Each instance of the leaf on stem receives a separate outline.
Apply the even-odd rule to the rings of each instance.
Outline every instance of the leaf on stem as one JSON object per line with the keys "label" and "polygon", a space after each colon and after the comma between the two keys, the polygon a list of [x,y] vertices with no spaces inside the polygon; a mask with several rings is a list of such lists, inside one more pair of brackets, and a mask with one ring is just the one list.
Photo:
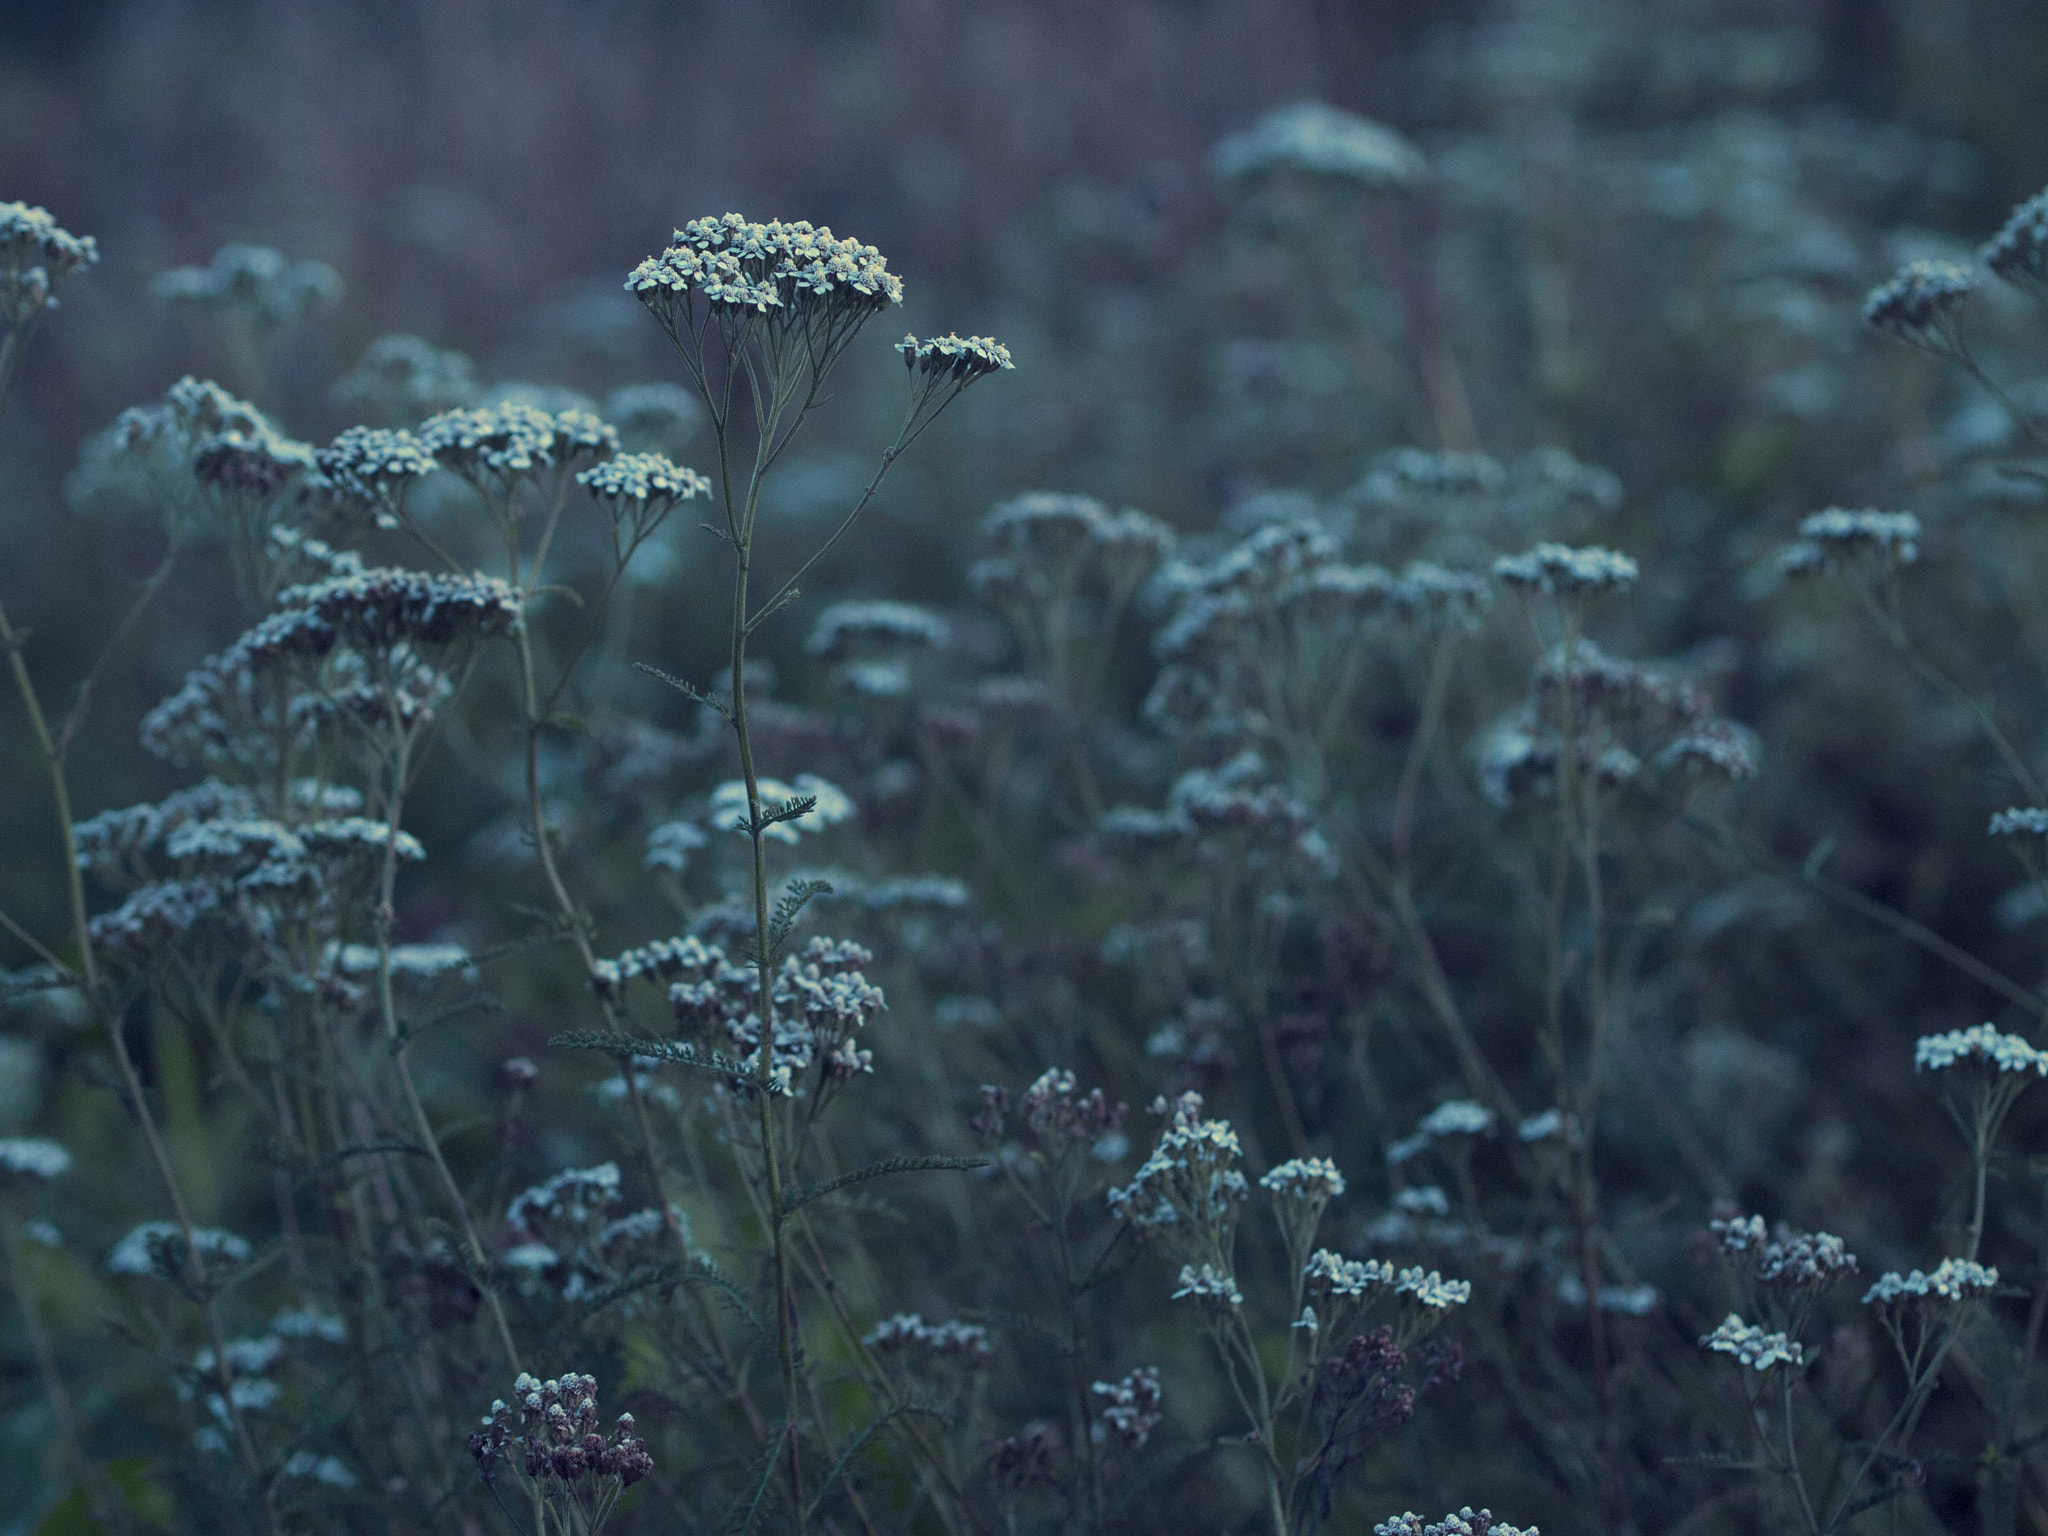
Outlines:
{"label": "leaf on stem", "polygon": [[985,1156],[929,1156],[925,1157],[899,1157],[886,1159],[859,1170],[822,1183],[810,1184],[789,1191],[784,1195],[783,1212],[786,1217],[815,1200],[847,1186],[880,1176],[902,1172],[937,1170],[965,1171],[991,1165],[992,1159]]}

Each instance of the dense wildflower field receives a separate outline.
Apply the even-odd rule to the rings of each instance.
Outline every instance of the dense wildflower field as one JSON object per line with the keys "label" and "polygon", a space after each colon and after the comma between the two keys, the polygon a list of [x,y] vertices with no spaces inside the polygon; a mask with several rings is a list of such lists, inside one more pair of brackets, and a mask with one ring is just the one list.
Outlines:
{"label": "dense wildflower field", "polygon": [[309,3],[237,9],[109,4],[0,31],[0,468],[0,1532],[1259,1534],[2048,1532],[2048,633],[2048,148],[2032,119],[2048,70],[2040,20],[1993,0],[1854,5],[1508,0],[1452,5],[653,5],[454,0],[364,10]]}

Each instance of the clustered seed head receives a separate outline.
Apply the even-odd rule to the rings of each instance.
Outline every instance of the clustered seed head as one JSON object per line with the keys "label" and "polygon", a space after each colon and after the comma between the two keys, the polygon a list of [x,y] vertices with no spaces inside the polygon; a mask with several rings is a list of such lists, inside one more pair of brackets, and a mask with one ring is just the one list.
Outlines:
{"label": "clustered seed head", "polygon": [[1713,1332],[1700,1338],[1700,1344],[1711,1351],[1731,1354],[1744,1366],[1762,1374],[1781,1364],[1797,1368],[1803,1364],[1804,1348],[1781,1333],[1766,1333],[1762,1328],[1744,1323],[1739,1315],[1731,1312]]}
{"label": "clustered seed head", "polygon": [[1954,328],[1958,314],[1974,290],[1976,278],[1968,268],[1954,262],[1923,260],[1909,263],[1868,295],[1864,310],[1865,323],[1910,344],[1936,353],[1953,353],[1960,345]]}
{"label": "clustered seed head", "polygon": [[19,327],[43,309],[56,306],[54,287],[73,271],[98,262],[96,242],[91,236],[77,237],[62,229],[45,209],[18,202],[0,203],[0,316],[9,328]]}
{"label": "clustered seed head", "polygon": [[1335,178],[1375,190],[1401,190],[1422,181],[1428,172],[1423,152],[1396,130],[1320,102],[1306,101],[1275,110],[1246,131],[1224,138],[1209,153],[1213,172],[1227,180],[1249,180],[1282,171]]}
{"label": "clustered seed head", "polygon": [[1521,555],[1499,557],[1490,568],[1496,579],[1510,586],[1573,599],[1627,590],[1638,579],[1639,569],[1633,558],[1601,547],[1574,548],[1557,543],[1544,543]]}
{"label": "clustered seed head", "polygon": [[1915,1269],[1903,1276],[1896,1272],[1888,1272],[1869,1288],[1863,1299],[1865,1305],[1893,1306],[1903,1304],[1957,1304],[1995,1294],[1999,1281],[1998,1270],[1967,1259],[1951,1258],[1944,1260],[1931,1275]]}
{"label": "clustered seed head", "polygon": [[[181,1268],[184,1234],[179,1226],[170,1221],[149,1221],[132,1228],[115,1246],[104,1263],[107,1273],[117,1275],[177,1274]],[[252,1253],[248,1241],[224,1229],[197,1227],[191,1230],[192,1243],[208,1262],[245,1263]]]}
{"label": "clustered seed head", "polygon": [[2016,1036],[2000,1032],[1989,1022],[1968,1028],[1921,1037],[1915,1044],[1915,1070],[1944,1070],[1959,1064],[1985,1066],[1997,1072],[2048,1076],[2048,1054]]}
{"label": "clustered seed head", "polygon": [[1441,1521],[1425,1524],[1418,1515],[1408,1512],[1374,1527],[1374,1536],[1541,1536],[1538,1526],[1518,1528],[1493,1518],[1490,1509],[1482,1509],[1476,1513],[1467,1506],[1455,1513],[1446,1515]]}
{"label": "clustered seed head", "polygon": [[1163,1227],[1184,1223],[1201,1232],[1226,1232],[1247,1192],[1246,1180],[1233,1166],[1243,1155],[1237,1136],[1228,1121],[1202,1118],[1203,1096],[1189,1091],[1172,1101],[1155,1101],[1153,1112],[1169,1117],[1155,1150],[1127,1187],[1108,1190],[1107,1199],[1114,1213],[1141,1226]]}
{"label": "clustered seed head", "polygon": [[2048,291],[2048,190],[2033,196],[2015,207],[2004,226],[1979,252],[1980,259],[1995,274],[2008,281],[2033,287],[2038,291]]}
{"label": "clustered seed head", "polygon": [[880,1322],[862,1341],[867,1346],[886,1353],[917,1351],[978,1366],[990,1356],[991,1345],[986,1327],[953,1320],[935,1325],[925,1323],[920,1314],[900,1312]]}
{"label": "clustered seed head", "polygon": [[1204,1263],[1198,1267],[1183,1264],[1178,1281],[1179,1288],[1172,1293],[1172,1299],[1192,1298],[1202,1301],[1240,1305],[1244,1299],[1233,1278],[1211,1263]]}
{"label": "clustered seed head", "polygon": [[701,296],[712,308],[759,313],[808,311],[865,318],[902,301],[902,283],[875,248],[833,235],[830,229],[803,221],[755,223],[730,213],[720,217],[693,220],[674,233],[674,244],[659,255],[645,259],[628,276],[625,286],[669,324],[678,310]]}
{"label": "clustered seed head", "polygon": [[912,375],[937,381],[944,380],[964,385],[996,372],[1014,369],[1008,348],[988,337],[963,337],[953,334],[922,340],[908,334],[896,346]]}
{"label": "clustered seed head", "polygon": [[198,481],[223,492],[249,494],[263,500],[277,494],[290,480],[315,466],[315,454],[311,446],[268,431],[257,433],[228,431],[202,441],[193,453],[192,468]]}
{"label": "clustered seed head", "polygon": [[1048,1144],[1057,1152],[1078,1144],[1095,1145],[1104,1135],[1121,1128],[1128,1110],[1124,1103],[1110,1104],[1100,1087],[1082,1095],[1072,1071],[1054,1068],[1042,1074],[1025,1091],[1020,1102],[1026,1122],[1040,1139]]}
{"label": "clustered seed head", "polygon": [[[843,1079],[872,1072],[872,1052],[857,1045],[857,1035],[888,1006],[883,989],[867,980],[862,968],[873,964],[874,954],[859,944],[815,936],[800,954],[788,955],[774,975],[770,993],[775,1016],[768,1074],[776,1091],[790,1092],[797,1076],[822,1059],[828,1079]],[[761,1042],[758,981],[752,968],[732,964],[717,945],[692,949],[668,995],[676,1020],[689,1030],[721,1030],[748,1066],[756,1065]],[[593,981],[602,991],[627,979],[629,954],[620,958],[616,976],[603,961]],[[678,945],[695,945],[695,940],[671,941],[671,955]]]}
{"label": "clustered seed head", "polygon": [[621,1486],[629,1486],[652,1471],[653,1461],[630,1413],[619,1415],[611,1437],[599,1435],[595,1378],[574,1373],[543,1381],[523,1372],[514,1383],[512,1405],[498,1399],[467,1444],[487,1485],[495,1481],[501,1463],[510,1463],[536,1483],[551,1479],[568,1486],[585,1477],[617,1479]]}
{"label": "clustered seed head", "polygon": [[592,968],[592,984],[601,995],[616,1001],[625,983],[638,978],[701,982],[727,963],[723,952],[692,935],[660,941],[625,951],[614,959],[599,959]]}
{"label": "clustered seed head", "polygon": [[1163,1397],[1156,1368],[1140,1367],[1130,1372],[1119,1382],[1096,1381],[1091,1386],[1091,1394],[1101,1401],[1100,1416],[1106,1426],[1117,1435],[1126,1448],[1134,1450],[1142,1447],[1163,1417]]}

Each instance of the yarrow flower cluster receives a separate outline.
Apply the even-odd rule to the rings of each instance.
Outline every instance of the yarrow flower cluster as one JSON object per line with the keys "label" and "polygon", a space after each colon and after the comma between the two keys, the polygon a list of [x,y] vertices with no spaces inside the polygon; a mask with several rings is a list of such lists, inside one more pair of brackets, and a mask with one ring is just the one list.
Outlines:
{"label": "yarrow flower cluster", "polygon": [[[1115,1434],[1127,1450],[1142,1448],[1163,1417],[1163,1397],[1156,1368],[1138,1367],[1116,1383],[1097,1381],[1092,1384],[1091,1393],[1100,1403],[1099,1413],[1103,1426]],[[1097,1426],[1097,1438],[1103,1438],[1103,1427]]]}
{"label": "yarrow flower cluster", "polygon": [[586,1477],[616,1484],[600,1493],[600,1513],[591,1523],[594,1530],[615,1494],[653,1471],[653,1461],[630,1413],[619,1415],[610,1437],[599,1434],[596,1383],[592,1377],[571,1372],[559,1379],[539,1380],[523,1372],[513,1384],[513,1403],[497,1400],[467,1444],[487,1486],[495,1481],[502,1465],[509,1465],[548,1491],[570,1488]]}
{"label": "yarrow flower cluster", "polygon": [[1020,1100],[1025,1122],[1036,1136],[1056,1153],[1076,1145],[1096,1146],[1104,1136],[1121,1129],[1128,1110],[1124,1103],[1111,1104],[1099,1087],[1082,1094],[1072,1070],[1048,1069],[1026,1089]]}
{"label": "yarrow flower cluster", "polygon": [[[178,1256],[184,1248],[184,1233],[177,1224],[167,1221],[149,1221],[132,1228],[115,1246],[104,1263],[107,1273],[119,1275],[176,1274],[183,1266]],[[248,1241],[224,1229],[197,1227],[191,1230],[192,1243],[203,1258],[238,1263],[246,1262],[252,1251]]]}
{"label": "yarrow flower cluster", "polygon": [[844,660],[865,647],[938,647],[946,644],[950,631],[943,618],[916,604],[885,600],[881,601],[843,601],[829,605],[820,614],[805,643],[806,654],[830,661]]}
{"label": "yarrow flower cluster", "polygon": [[674,243],[658,256],[647,258],[628,276],[625,286],[672,328],[676,314],[700,297],[715,309],[757,312],[819,310],[863,319],[902,301],[902,283],[876,249],[854,240],[836,238],[830,229],[803,221],[755,223],[730,212],[722,217],[695,219],[674,232]]}
{"label": "yarrow flower cluster", "polygon": [[908,334],[895,346],[913,377],[964,384],[996,372],[1014,369],[1008,348],[989,337],[962,337],[950,334],[923,340]]}
{"label": "yarrow flower cluster", "polygon": [[1469,1505],[1455,1513],[1446,1515],[1441,1521],[1425,1524],[1417,1514],[1409,1512],[1374,1526],[1374,1536],[1541,1536],[1538,1526],[1519,1528],[1494,1518],[1489,1508],[1475,1513]]}
{"label": "yarrow flower cluster", "polygon": [[1311,1257],[1303,1272],[1306,1283],[1312,1292],[1334,1298],[1361,1301],[1379,1289],[1396,1285],[1397,1275],[1393,1265],[1377,1260],[1349,1260],[1328,1249],[1319,1249]]}
{"label": "yarrow flower cluster", "polygon": [[1998,1270],[1967,1259],[1951,1258],[1944,1260],[1931,1275],[1915,1269],[1903,1276],[1896,1272],[1886,1272],[1866,1292],[1862,1302],[1886,1307],[1917,1302],[1928,1303],[1957,1304],[1995,1294],[1999,1281]]}
{"label": "yarrow flower cluster", "polygon": [[588,411],[573,409],[552,413],[524,403],[507,403],[485,407],[452,409],[424,421],[417,430],[418,441],[444,468],[497,489],[545,469],[607,458],[618,450],[617,432]]}
{"label": "yarrow flower cluster", "polygon": [[1569,598],[1580,598],[1627,590],[1639,578],[1638,564],[1628,556],[1600,547],[1575,548],[1544,542],[1524,554],[1497,558],[1490,569],[1495,578],[1507,585]]}
{"label": "yarrow flower cluster", "polygon": [[1977,285],[1971,269],[1954,262],[1923,260],[1909,263],[1869,294],[1864,309],[1865,323],[1911,345],[1939,354],[1952,355],[1961,348],[1955,321]]}
{"label": "yarrow flower cluster", "polygon": [[1801,576],[1825,570],[1834,571],[1856,566],[1889,572],[1913,564],[1918,558],[1921,524],[1915,514],[1830,508],[1802,519],[1798,540],[1785,548],[1778,557],[1780,569],[1790,576]]}
{"label": "yarrow flower cluster", "polygon": [[1248,130],[1222,139],[1210,152],[1210,168],[1225,180],[1246,180],[1282,171],[1329,177],[1377,190],[1403,189],[1422,181],[1427,173],[1427,163],[1420,149],[1393,129],[1318,101],[1305,101],[1273,111]]}
{"label": "yarrow flower cluster", "polygon": [[331,504],[371,511],[384,526],[396,526],[399,506],[406,489],[439,468],[429,447],[409,430],[349,427],[315,455],[316,473],[307,480],[308,493]]}
{"label": "yarrow flower cluster", "polygon": [[171,305],[229,314],[250,325],[275,329],[295,322],[314,309],[338,303],[344,288],[339,274],[327,263],[308,260],[292,261],[274,249],[232,242],[219,248],[208,265],[179,267],[159,273],[150,284],[151,295]]}
{"label": "yarrow flower cluster", "polygon": [[56,1178],[69,1169],[73,1160],[70,1152],[62,1145],[48,1138],[0,1138],[0,1188],[11,1182],[44,1181]]}
{"label": "yarrow flower cluster", "polygon": [[1397,1294],[1409,1297],[1418,1305],[1426,1309],[1439,1310],[1468,1303],[1471,1296],[1470,1281],[1444,1279],[1438,1271],[1425,1271],[1419,1266],[1402,1270],[1396,1278],[1395,1289]]}
{"label": "yarrow flower cluster", "polygon": [[98,262],[97,244],[92,236],[74,236],[60,227],[46,209],[19,202],[0,202],[0,317],[9,329],[19,328],[45,308],[55,307],[54,289],[69,273]]}
{"label": "yarrow flower cluster", "polygon": [[1979,256],[1987,268],[2004,280],[2033,288],[2037,294],[2048,294],[2048,190],[2019,203],[1997,234],[1980,249]]}
{"label": "yarrow flower cluster", "polygon": [[2029,807],[2025,808],[2010,808],[1994,814],[1989,823],[1988,836],[2048,838],[2048,808]]}
{"label": "yarrow flower cluster", "polygon": [[1178,1288],[1172,1294],[1172,1299],[1194,1298],[1198,1300],[1240,1305],[1244,1298],[1234,1279],[1211,1264],[1205,1263],[1200,1266],[1183,1265],[1178,1280]]}
{"label": "yarrow flower cluster", "polygon": [[1472,1100],[1446,1100],[1419,1122],[1416,1132],[1389,1145],[1386,1155],[1391,1166],[1407,1161],[1440,1141],[1455,1136],[1479,1136],[1491,1133],[1498,1119],[1493,1111]]}
{"label": "yarrow flower cluster", "polygon": [[681,502],[709,495],[712,489],[710,479],[691,468],[679,466],[660,453],[621,454],[576,475],[577,482],[586,487],[614,521],[630,521],[642,525],[651,524]]}
{"label": "yarrow flower cluster", "polygon": [[1803,1347],[1782,1333],[1767,1333],[1762,1328],[1744,1323],[1738,1314],[1732,1313],[1711,1333],[1700,1338],[1701,1345],[1711,1351],[1730,1354],[1744,1367],[1764,1374],[1779,1364],[1799,1368],[1804,1362]]}
{"label": "yarrow flower cluster", "polygon": [[992,1350],[986,1327],[954,1320],[938,1324],[927,1324],[918,1313],[900,1313],[883,1320],[861,1340],[864,1345],[885,1353],[911,1351],[978,1364],[987,1359]]}
{"label": "yarrow flower cluster", "polygon": [[1915,1045],[1915,1070],[1944,1070],[1960,1064],[1987,1066],[1997,1072],[2048,1076],[2048,1054],[2016,1036],[2000,1032],[1989,1022],[1968,1028],[1921,1037]]}

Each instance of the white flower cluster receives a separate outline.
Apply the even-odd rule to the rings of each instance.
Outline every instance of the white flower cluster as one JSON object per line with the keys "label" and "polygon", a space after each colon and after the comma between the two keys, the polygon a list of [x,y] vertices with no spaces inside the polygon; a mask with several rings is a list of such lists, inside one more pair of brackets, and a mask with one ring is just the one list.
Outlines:
{"label": "white flower cluster", "polygon": [[803,221],[754,223],[730,212],[722,217],[693,220],[674,233],[674,243],[660,255],[643,260],[627,277],[626,288],[659,313],[700,296],[715,308],[754,312],[818,310],[872,314],[902,301],[903,285],[874,247],[835,237],[830,229]]}
{"label": "white flower cluster", "polygon": [[[157,1272],[157,1256],[172,1245],[182,1247],[183,1233],[177,1225],[168,1221],[153,1221],[140,1224],[125,1235],[111,1251],[105,1265],[107,1273],[119,1275],[145,1275]],[[252,1252],[248,1242],[234,1233],[220,1229],[199,1227],[192,1230],[193,1244],[203,1258],[238,1263],[246,1261]]]}
{"label": "white flower cluster", "polygon": [[549,467],[609,457],[619,449],[616,431],[589,412],[574,408],[553,413],[528,404],[509,402],[485,407],[452,409],[425,420],[417,430],[418,440],[443,467],[471,478],[504,484]]}
{"label": "white flower cluster", "polygon": [[1740,1316],[1732,1312],[1712,1333],[1701,1337],[1700,1343],[1710,1351],[1727,1353],[1735,1357],[1741,1365],[1762,1373],[1782,1364],[1797,1368],[1804,1363],[1803,1347],[1799,1343],[1789,1341],[1784,1333],[1766,1333],[1762,1328],[1744,1323]]}
{"label": "white flower cluster", "polygon": [[678,466],[661,453],[619,454],[601,464],[579,472],[575,477],[615,519],[631,514],[643,517],[667,512],[680,502],[711,494],[710,479],[691,468]]}
{"label": "white flower cluster", "polygon": [[2048,838],[2048,809],[2033,807],[2022,808],[2014,807],[1994,814],[1989,824],[1988,835],[1995,836]]}
{"label": "white flower cluster", "polygon": [[1886,1306],[1915,1301],[1932,1301],[1953,1304],[1994,1294],[1999,1282],[1998,1271],[1970,1260],[1951,1258],[1944,1260],[1931,1275],[1915,1269],[1903,1276],[1896,1272],[1887,1272],[1864,1294],[1863,1303]]}
{"label": "white flower cluster", "polygon": [[1276,1195],[1328,1201],[1342,1195],[1346,1187],[1344,1178],[1333,1162],[1326,1158],[1295,1158],[1276,1166],[1259,1179],[1260,1186]]}
{"label": "white flower cluster", "polygon": [[1975,277],[1969,268],[1955,262],[1924,260],[1911,262],[1868,295],[1864,310],[1865,323],[1923,349],[1941,351],[1952,345],[1955,316],[1975,289]]}
{"label": "white flower cluster", "polygon": [[481,391],[470,359],[458,351],[440,349],[414,335],[390,334],[374,340],[351,371],[337,380],[330,391],[331,398],[342,406],[371,406],[400,421],[412,422],[445,410],[471,405]]}
{"label": "white flower cluster", "polygon": [[[1163,1417],[1162,1396],[1157,1370],[1148,1366],[1132,1370],[1118,1383],[1098,1381],[1091,1385],[1091,1394],[1101,1401],[1100,1416],[1106,1426],[1130,1449],[1141,1448]],[[1103,1437],[1099,1427],[1096,1436]]]}
{"label": "white flower cluster", "polygon": [[868,1347],[890,1352],[915,1348],[938,1356],[956,1358],[974,1364],[986,1359],[992,1350],[986,1327],[953,1320],[935,1325],[925,1323],[920,1314],[898,1313],[882,1321],[861,1341]]}
{"label": "white flower cluster", "polygon": [[889,600],[854,601],[832,603],[821,613],[804,645],[807,654],[829,660],[844,660],[863,646],[915,646],[936,648],[946,644],[950,631],[944,620],[921,605]]}
{"label": "white flower cluster", "polygon": [[1542,543],[1523,554],[1496,558],[1490,569],[1495,578],[1508,585],[1570,598],[1588,597],[1602,593],[1624,591],[1634,584],[1640,572],[1636,562],[1628,556],[1600,547],[1575,548],[1555,543]]}
{"label": "white flower cluster", "polygon": [[1899,570],[1917,561],[1922,527],[1916,515],[1906,512],[1885,512],[1869,509],[1851,511],[1836,507],[1806,516],[1799,526],[1799,538],[1778,554],[1779,569],[1788,576],[1796,577],[1846,568],[1853,562],[1884,570]]}
{"label": "white flower cluster", "polygon": [[1198,1267],[1184,1264],[1179,1275],[1179,1288],[1172,1293],[1172,1299],[1194,1298],[1199,1300],[1223,1302],[1233,1306],[1241,1304],[1244,1299],[1233,1278],[1211,1264],[1205,1263]]}
{"label": "white flower cluster", "polygon": [[[850,819],[856,810],[850,798],[832,783],[812,774],[801,774],[791,783],[764,777],[755,780],[760,804],[765,814],[793,800],[813,798],[817,804],[799,815],[770,823],[761,830],[764,838],[795,846],[801,833],[821,833]],[[707,819],[714,829],[747,833],[750,809],[744,780],[728,780],[717,786],[710,795]]]}
{"label": "white flower cluster", "polygon": [[950,334],[923,340],[908,334],[896,346],[910,372],[935,381],[948,381],[965,384],[999,371],[1014,369],[1008,348],[988,337],[962,337]]}
{"label": "white flower cluster", "polygon": [[1143,1226],[1172,1226],[1186,1221],[1198,1234],[1226,1233],[1249,1188],[1234,1165],[1243,1155],[1237,1135],[1228,1121],[1202,1118],[1202,1095],[1188,1092],[1170,1104],[1163,1100],[1153,1108],[1166,1110],[1171,1118],[1155,1149],[1127,1187],[1110,1189],[1106,1196],[1114,1214]]}
{"label": "white flower cluster", "polygon": [[579,1225],[600,1215],[620,1198],[620,1170],[614,1161],[590,1168],[565,1170],[515,1196],[506,1209],[505,1220],[510,1227],[532,1230],[535,1222],[561,1222]]}
{"label": "white flower cluster", "polygon": [[701,981],[727,963],[723,952],[692,935],[683,937],[661,940],[626,951],[614,959],[599,959],[591,969],[594,988],[607,997],[616,998],[625,983],[638,978]]}
{"label": "white flower cluster", "polygon": [[1419,1123],[1415,1134],[1388,1145],[1387,1156],[1390,1166],[1406,1162],[1440,1140],[1459,1135],[1479,1136],[1489,1133],[1497,1122],[1495,1113],[1474,1101],[1453,1099],[1442,1103]]}
{"label": "white flower cluster", "polygon": [[1446,1515],[1443,1520],[1426,1524],[1411,1511],[1374,1526],[1374,1536],[1540,1536],[1539,1526],[1519,1528],[1495,1519],[1488,1508],[1476,1513],[1467,1505],[1456,1513]]}
{"label": "white flower cluster", "polygon": [[1438,1271],[1425,1271],[1419,1266],[1402,1270],[1396,1278],[1395,1287],[1396,1294],[1412,1297],[1416,1304],[1426,1308],[1439,1310],[1468,1303],[1471,1295],[1470,1281],[1444,1279]]}
{"label": "white flower cluster", "polygon": [[1273,111],[1248,130],[1226,137],[1211,149],[1209,159],[1213,172],[1226,180],[1247,180],[1283,171],[1336,178],[1377,190],[1403,189],[1422,181],[1428,170],[1422,151],[1396,130],[1318,101],[1305,101]]}
{"label": "white flower cluster", "polygon": [[2048,1054],[2013,1035],[2003,1033],[1987,1022],[1970,1028],[1921,1037],[1915,1043],[1915,1070],[1943,1070],[1961,1063],[1987,1066],[1995,1071],[2048,1076]]}
{"label": "white flower cluster", "polygon": [[1390,1264],[1377,1260],[1349,1260],[1328,1249],[1318,1249],[1310,1259],[1304,1270],[1304,1276],[1310,1289],[1336,1298],[1363,1299],[1378,1289],[1396,1284],[1396,1272]]}
{"label": "white flower cluster", "polygon": [[296,321],[316,307],[330,306],[340,300],[344,288],[339,274],[327,263],[309,260],[293,261],[274,249],[232,242],[219,248],[207,267],[189,266],[165,270],[150,281],[151,295],[169,304],[236,313],[248,321],[268,327],[280,327]]}
{"label": "white flower cluster", "polygon": [[374,510],[386,526],[396,524],[395,505],[405,489],[439,467],[430,449],[410,431],[356,426],[347,429],[315,454],[316,471],[307,484],[315,495],[337,503],[351,504]]}
{"label": "white flower cluster", "polygon": [[2029,285],[2041,290],[2048,287],[2048,192],[2036,194],[2014,208],[2004,226],[1979,252],[1980,258],[1991,271],[2006,281]]}
{"label": "white flower cluster", "polygon": [[54,1179],[68,1170],[72,1162],[72,1154],[59,1143],[43,1138],[0,1138],[0,1182],[31,1179],[44,1180]]}
{"label": "white flower cluster", "polygon": [[43,308],[55,306],[53,287],[73,270],[98,262],[97,246],[92,236],[77,237],[59,227],[46,209],[17,202],[0,202],[0,314],[9,326],[17,326]]}

